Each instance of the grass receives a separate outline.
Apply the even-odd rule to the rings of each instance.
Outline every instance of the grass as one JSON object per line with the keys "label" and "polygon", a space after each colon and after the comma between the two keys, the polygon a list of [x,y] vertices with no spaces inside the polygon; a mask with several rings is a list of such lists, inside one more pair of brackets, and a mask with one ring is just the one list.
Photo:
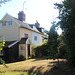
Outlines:
{"label": "grass", "polygon": [[[59,69],[56,64],[57,64],[57,60],[51,60],[37,59],[31,59],[29,60],[18,62],[6,64],[7,67],[5,67],[2,65],[0,65],[0,75],[71,75],[71,72],[66,62],[66,60],[62,60],[61,58],[60,62],[59,66],[60,65]],[[75,72],[73,72],[74,74],[75,75]]]}
{"label": "grass", "polygon": [[0,74],[1,75],[27,75],[27,72],[3,72],[1,73]]}

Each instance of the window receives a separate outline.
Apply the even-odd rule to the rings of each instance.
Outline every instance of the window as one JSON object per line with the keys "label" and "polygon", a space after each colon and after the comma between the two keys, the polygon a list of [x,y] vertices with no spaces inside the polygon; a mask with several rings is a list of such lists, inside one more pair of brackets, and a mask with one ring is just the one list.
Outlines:
{"label": "window", "polygon": [[25,33],[25,37],[28,38],[28,34]]}
{"label": "window", "polygon": [[6,22],[2,22],[2,26],[6,26]]}
{"label": "window", "polygon": [[37,41],[37,36],[34,36],[34,40]]}
{"label": "window", "polygon": [[0,50],[0,55],[3,55],[3,50]]}
{"label": "window", "polygon": [[24,50],[24,48],[25,47],[21,46],[21,50]]}
{"label": "window", "polygon": [[33,28],[34,29],[36,29],[34,25]]}
{"label": "window", "polygon": [[8,25],[11,26],[12,25],[12,21],[8,21]]}
{"label": "window", "polygon": [[44,38],[43,37],[42,42],[44,42]]}

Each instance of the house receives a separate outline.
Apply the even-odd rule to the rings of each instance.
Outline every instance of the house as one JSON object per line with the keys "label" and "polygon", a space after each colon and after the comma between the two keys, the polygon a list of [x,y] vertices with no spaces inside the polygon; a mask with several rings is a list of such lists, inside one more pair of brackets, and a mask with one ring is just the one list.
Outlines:
{"label": "house", "polygon": [[37,45],[43,44],[41,43],[44,41],[43,37],[47,37],[47,35],[42,32],[43,30],[43,28],[41,28],[39,22],[38,24],[37,20],[35,24],[30,24],[26,23],[25,18],[26,20],[26,16],[23,11],[20,11],[18,14],[18,19],[12,16],[7,13],[6,13],[2,19],[2,22],[0,22],[0,36],[6,37],[5,38],[6,43],[3,51],[2,53],[0,50],[0,56],[1,56],[6,59],[15,60],[19,57],[18,56],[22,55],[28,59],[28,58],[31,54],[32,53],[31,50],[31,44],[33,43]]}

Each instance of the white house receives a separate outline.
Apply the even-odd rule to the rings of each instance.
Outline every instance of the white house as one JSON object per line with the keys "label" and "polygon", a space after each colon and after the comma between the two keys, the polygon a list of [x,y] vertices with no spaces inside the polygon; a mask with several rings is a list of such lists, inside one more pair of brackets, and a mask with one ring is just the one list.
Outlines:
{"label": "white house", "polygon": [[[6,13],[2,19],[2,21],[0,23],[0,36],[6,37],[5,38],[6,43],[5,46],[7,48],[12,48],[12,50],[13,52],[14,49],[13,48],[16,48],[14,47],[17,43],[18,44],[17,47],[18,45],[17,53],[18,51],[17,55],[20,55],[18,56],[22,55],[26,57],[27,60],[29,55],[30,57],[31,53],[31,44],[33,43],[37,45],[38,45],[42,44],[43,40],[44,42],[43,37],[47,37],[47,35],[46,35],[42,32],[43,28],[40,28],[40,24],[37,22],[34,24],[29,24],[25,22],[25,15],[23,11],[20,11],[18,14],[18,19],[12,16],[7,13]],[[1,51],[0,54],[1,56],[5,56],[3,55],[6,54],[6,53],[3,54]],[[13,57],[14,52],[12,55]],[[11,53],[10,54],[11,56]]]}

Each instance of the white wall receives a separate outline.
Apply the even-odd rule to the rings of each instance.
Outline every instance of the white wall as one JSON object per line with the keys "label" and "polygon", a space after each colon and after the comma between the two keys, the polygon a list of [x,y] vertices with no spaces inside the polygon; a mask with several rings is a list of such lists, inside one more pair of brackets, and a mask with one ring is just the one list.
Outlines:
{"label": "white wall", "polygon": [[31,43],[32,41],[32,37],[31,39],[32,33],[32,31],[25,28],[22,28],[20,27],[19,39],[23,38],[24,36],[25,38],[25,33],[29,35],[28,36],[30,40]]}
{"label": "white wall", "polygon": [[[43,44],[42,43],[42,35],[38,33],[34,32],[32,32],[32,43],[36,44],[37,45]],[[34,40],[34,36],[37,36],[37,40]]]}
{"label": "white wall", "polygon": [[13,20],[8,16],[7,15],[4,19],[4,21],[11,21],[12,21],[12,25],[10,26],[8,26],[8,22],[6,24],[6,26],[2,26],[2,23],[0,23],[0,36],[4,36],[6,41],[11,41],[18,40],[18,36],[19,26],[15,24],[17,23],[13,22]]}

